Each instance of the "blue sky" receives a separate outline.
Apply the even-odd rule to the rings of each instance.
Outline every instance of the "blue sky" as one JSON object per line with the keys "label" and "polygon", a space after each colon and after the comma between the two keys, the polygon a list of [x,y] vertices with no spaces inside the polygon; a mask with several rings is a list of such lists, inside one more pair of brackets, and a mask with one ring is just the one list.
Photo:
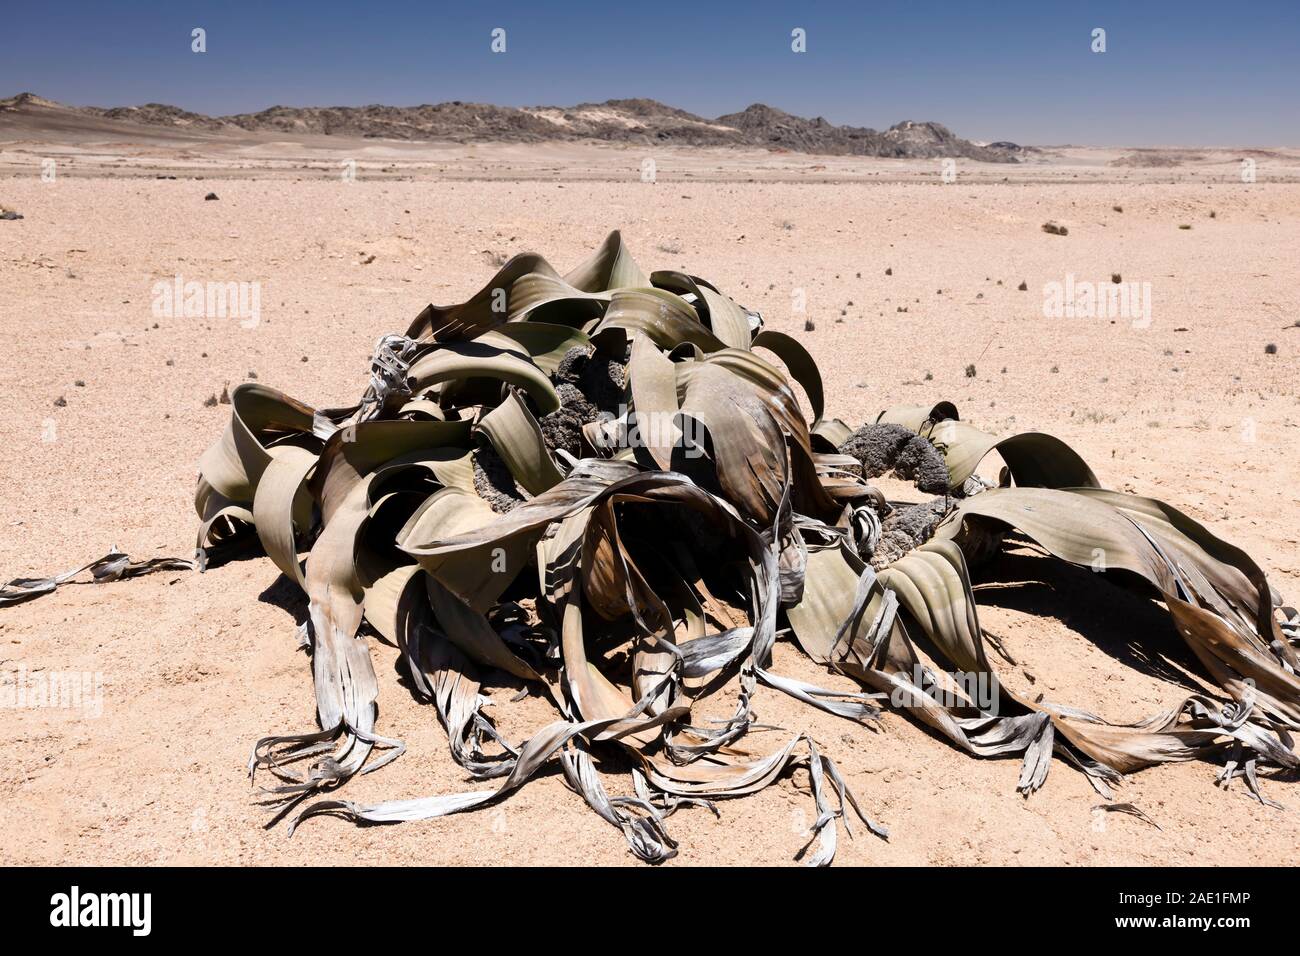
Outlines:
{"label": "blue sky", "polygon": [[[81,106],[165,102],[208,114],[254,111],[272,105],[406,105],[455,99],[513,105],[563,105],[643,95],[711,117],[761,101],[798,114],[881,128],[903,119],[938,120],[966,137],[1047,144],[1072,143],[1142,145],[1300,145],[1300,1],[1081,3],[1057,2],[878,2],[726,3],[620,0],[597,3],[351,2],[213,3],[93,1],[7,4],[0,57],[0,97],[27,90]],[[190,52],[190,30],[199,25],[207,30],[207,53]],[[791,53],[789,32],[797,26],[807,31],[807,53]],[[506,29],[507,53],[490,52],[490,31]],[[1107,52],[1091,53],[1091,30],[1106,29]]]}

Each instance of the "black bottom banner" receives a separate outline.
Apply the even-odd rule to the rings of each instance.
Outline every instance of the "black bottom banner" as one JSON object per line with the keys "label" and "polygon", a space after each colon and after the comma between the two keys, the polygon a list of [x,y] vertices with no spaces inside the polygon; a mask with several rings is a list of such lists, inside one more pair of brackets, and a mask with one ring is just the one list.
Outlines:
{"label": "black bottom banner", "polygon": [[1021,940],[1038,931],[1147,935],[1199,933],[1221,944],[1236,934],[1262,929],[1280,932],[1294,926],[1295,871],[1251,869],[955,869],[710,870],[675,867],[596,870],[452,869],[370,869],[0,869],[0,917],[7,932],[19,938],[29,933],[78,934],[82,943],[99,938],[213,941],[309,938],[324,933],[331,946],[352,936],[374,942],[376,932],[412,930],[444,914],[465,930],[465,917],[489,931],[500,919],[520,931],[529,917],[564,919],[610,906],[609,915],[645,906],[641,918],[667,917],[708,926],[748,912],[747,923],[770,912],[781,924],[808,923],[820,939],[826,934],[880,944],[882,935],[919,942],[974,933],[994,937],[1011,927]]}

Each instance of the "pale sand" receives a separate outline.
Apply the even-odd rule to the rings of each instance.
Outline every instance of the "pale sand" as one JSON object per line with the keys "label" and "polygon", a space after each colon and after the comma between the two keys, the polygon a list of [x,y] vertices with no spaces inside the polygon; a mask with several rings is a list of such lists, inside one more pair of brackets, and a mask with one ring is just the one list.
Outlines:
{"label": "pale sand", "polygon": [[[1,393],[0,579],[61,571],[118,546],[137,558],[190,552],[195,523],[191,502],[196,463],[230,413],[202,402],[255,371],[259,380],[316,405],[349,404],[365,385],[365,360],[380,333],[402,329],[423,304],[464,299],[491,277],[493,256],[538,249],[562,270],[579,261],[613,228],[621,228],[642,266],[700,274],[806,343],[822,367],[832,413],[857,424],[891,403],[953,399],[966,418],[997,434],[1039,428],[1073,443],[1107,485],[1166,499],[1256,556],[1286,598],[1300,601],[1299,390],[1300,185],[1285,184],[1295,160],[1260,160],[1258,184],[1239,183],[1234,152],[1205,167],[1120,168],[1075,157],[1040,168],[961,167],[957,184],[939,185],[937,166],[798,157],[698,155],[658,162],[658,184],[636,182],[637,151],[583,147],[445,147],[449,169],[408,168],[408,177],[343,185],[334,171],[347,150],[322,150],[315,173],[301,168],[301,145],[284,146],[284,168],[237,169],[227,149],[191,150],[203,182],[150,178],[183,167],[173,149],[0,143],[0,203],[27,218],[0,224]],[[291,839],[254,804],[243,766],[254,738],[313,727],[309,667],[293,636],[304,605],[261,557],[198,574],[168,573],[114,585],[77,585],[0,614],[0,668],[103,672],[103,715],[97,719],[51,709],[8,711],[0,755],[0,863],[635,863],[622,838],[551,773],[492,810],[420,824],[365,828],[314,819]],[[1100,801],[1080,774],[1056,760],[1044,790],[1027,800],[1015,794],[1019,760],[973,760],[894,713],[873,733],[760,689],[759,720],[809,731],[891,837],[841,840],[839,864],[1289,864],[1300,845],[1300,817],[1213,787],[1217,767],[1200,761],[1133,775],[1121,791],[1164,828],[1092,810]],[[1129,642],[1152,643],[1185,660],[1168,618],[1152,605],[1046,561],[1015,557],[1002,565],[1022,587],[981,588],[982,620],[1051,698],[1131,721],[1175,703],[1186,691],[1173,672],[1145,673]],[[801,774],[752,797],[672,817],[682,863],[788,863],[802,844],[812,805]],[[405,739],[410,751],[390,767],[348,783],[340,795],[360,802],[475,788],[452,761],[435,714],[397,681],[394,650],[375,641],[383,733]],[[1153,323],[1042,317],[1043,285],[1066,277],[1107,283],[1112,272],[1152,286]],[[261,282],[262,322],[153,317],[151,286],[178,273],[186,279]],[[506,735],[518,740],[551,716],[549,706],[501,692],[497,709]],[[780,642],[777,669],[807,680],[847,687]],[[844,174],[839,178],[925,179],[924,184],[745,182],[756,179]],[[40,182],[39,157],[76,157],[83,173]],[[1265,778],[1266,794],[1295,806],[1296,783]],[[791,310],[792,288],[805,288],[814,333]],[[1048,218],[1069,226],[1066,238],[1039,231]]]}

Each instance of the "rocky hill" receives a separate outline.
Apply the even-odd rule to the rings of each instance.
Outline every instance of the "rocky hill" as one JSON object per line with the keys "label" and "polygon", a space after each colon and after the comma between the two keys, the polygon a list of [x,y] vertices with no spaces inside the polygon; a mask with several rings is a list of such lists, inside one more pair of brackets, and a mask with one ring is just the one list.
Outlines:
{"label": "rocky hill", "polygon": [[754,147],[820,154],[907,158],[960,157],[989,162],[1016,162],[1021,149],[1012,143],[981,145],[959,137],[938,123],[904,121],[882,132],[867,128],[835,125],[820,117],[807,119],[759,103],[712,120],[648,99],[622,99],[564,107],[508,107],[456,101],[420,106],[301,107],[274,106],[260,112],[211,117],[164,104],[117,107],[70,107],[25,92],[0,102],[0,132],[7,114],[59,113],[65,121],[76,114],[94,120],[208,133],[239,131],[423,141],[484,141],[533,142],[579,140],[693,146]]}

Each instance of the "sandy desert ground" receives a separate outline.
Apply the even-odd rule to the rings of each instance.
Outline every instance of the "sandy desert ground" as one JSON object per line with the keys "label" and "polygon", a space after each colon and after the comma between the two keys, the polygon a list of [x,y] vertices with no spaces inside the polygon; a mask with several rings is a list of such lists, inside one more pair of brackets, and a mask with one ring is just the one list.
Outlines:
{"label": "sandy desert ground", "polygon": [[[1132,151],[1064,149],[1026,167],[959,165],[956,183],[941,183],[938,164],[711,151],[657,155],[658,183],[639,182],[640,151],[611,147],[108,143],[0,132],[0,203],[26,218],[0,222],[0,446],[0,580],[66,570],[118,546],[138,559],[191,552],[195,464],[230,412],[204,400],[253,376],[317,406],[350,404],[365,385],[366,359],[378,335],[403,328],[425,303],[458,301],[482,286],[501,256],[536,249],[566,269],[618,227],[643,265],[700,274],[806,344],[822,367],[833,413],[858,424],[892,403],[953,399],[966,418],[995,433],[1042,429],[1073,443],[1107,485],[1169,500],[1255,556],[1290,603],[1300,599],[1300,152],[1260,150],[1255,184],[1240,181],[1241,151],[1182,152],[1168,164],[1109,165]],[[309,666],[294,637],[304,604],[264,557],[197,573],[171,572],[109,585],[78,584],[0,613],[0,670],[86,671],[103,675],[102,714],[46,709],[9,709],[0,746],[0,863],[247,864],[635,864],[622,838],[551,773],[487,812],[389,828],[313,819],[290,839],[255,802],[244,768],[254,738],[312,726]],[[894,713],[874,733],[760,689],[760,721],[809,731],[891,838],[841,840],[838,864],[1291,864],[1300,845],[1298,782],[1269,776],[1263,787],[1290,810],[1262,807],[1240,788],[1220,793],[1210,763],[1161,766],[1130,777],[1121,793],[1160,825],[1092,810],[1100,801],[1082,776],[1058,760],[1043,791],[1026,800],[1015,792],[1020,761],[972,760]],[[1001,558],[1006,585],[979,588],[983,623],[1052,696],[1130,721],[1169,706],[1196,680],[1162,610],[1074,571],[1022,554]],[[753,797],[672,817],[680,864],[787,864],[805,841],[808,782],[799,773]],[[365,801],[473,788],[451,759],[435,715],[399,683],[394,649],[375,642],[383,733],[405,739],[409,753],[383,771],[349,782],[343,795]],[[155,317],[152,287],[171,278],[261,283],[261,321]],[[1108,284],[1112,273],[1151,286],[1151,320],[1043,317],[1044,286],[1067,278]],[[502,730],[517,740],[548,717],[548,706],[500,690]],[[779,642],[777,668],[804,680],[837,681]],[[791,309],[793,289],[805,289],[814,332]],[[356,183],[337,174],[346,159],[359,160]],[[1068,225],[1068,237],[1040,231],[1047,219]],[[55,181],[41,181],[43,158],[56,159]]]}

